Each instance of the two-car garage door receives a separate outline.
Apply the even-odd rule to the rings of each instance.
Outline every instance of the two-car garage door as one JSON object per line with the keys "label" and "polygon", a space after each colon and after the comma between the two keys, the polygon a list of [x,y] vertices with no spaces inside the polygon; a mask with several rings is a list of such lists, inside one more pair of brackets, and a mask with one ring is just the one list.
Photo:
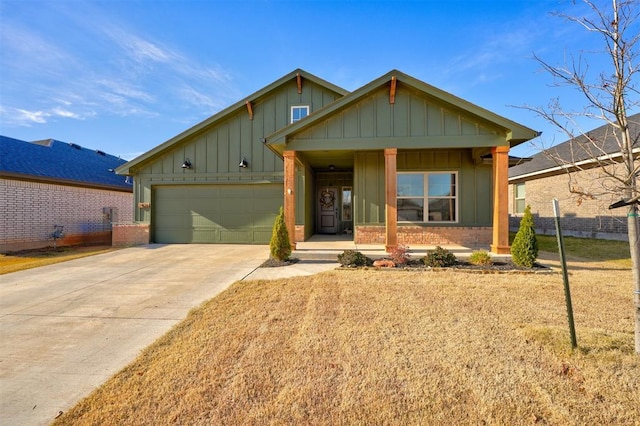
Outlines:
{"label": "two-car garage door", "polygon": [[153,240],[157,243],[243,243],[268,244],[270,240],[274,221],[283,202],[283,184],[256,184],[248,185],[230,184],[228,185],[189,185],[155,186],[152,195],[152,214]]}

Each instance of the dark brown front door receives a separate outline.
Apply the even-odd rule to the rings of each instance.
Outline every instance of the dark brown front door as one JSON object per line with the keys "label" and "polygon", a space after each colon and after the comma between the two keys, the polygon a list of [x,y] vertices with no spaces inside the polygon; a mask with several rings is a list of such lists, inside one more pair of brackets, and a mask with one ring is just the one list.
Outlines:
{"label": "dark brown front door", "polygon": [[337,188],[321,188],[318,193],[318,216],[317,214],[318,221],[317,232],[324,234],[336,234],[338,229],[338,192]]}

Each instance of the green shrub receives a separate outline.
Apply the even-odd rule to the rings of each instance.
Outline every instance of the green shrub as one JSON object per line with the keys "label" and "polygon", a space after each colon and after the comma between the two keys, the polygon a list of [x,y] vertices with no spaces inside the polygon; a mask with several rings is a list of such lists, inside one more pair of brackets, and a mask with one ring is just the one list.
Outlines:
{"label": "green shrub", "polygon": [[455,255],[451,252],[439,246],[438,246],[433,250],[428,251],[426,255],[423,259],[423,263],[427,266],[432,267],[447,267],[455,265],[457,263],[457,259]]}
{"label": "green shrub", "polygon": [[270,253],[272,258],[281,261],[288,260],[291,253],[291,248],[288,231],[286,227],[283,207],[280,207],[279,213],[274,223],[271,240],[270,241]]}
{"label": "green shrub", "polygon": [[489,253],[485,250],[477,250],[473,251],[469,258],[469,262],[474,265],[490,265],[494,263]]}
{"label": "green shrub", "polygon": [[521,220],[519,229],[515,237],[511,247],[511,253],[513,262],[517,265],[531,268],[534,264],[538,255],[538,244],[535,232],[533,217],[530,210],[530,205],[525,208],[524,214]]}
{"label": "green shrub", "polygon": [[342,253],[337,256],[339,262],[342,266],[353,267],[368,266],[372,264],[372,260],[367,257],[360,252],[355,250],[346,250]]}

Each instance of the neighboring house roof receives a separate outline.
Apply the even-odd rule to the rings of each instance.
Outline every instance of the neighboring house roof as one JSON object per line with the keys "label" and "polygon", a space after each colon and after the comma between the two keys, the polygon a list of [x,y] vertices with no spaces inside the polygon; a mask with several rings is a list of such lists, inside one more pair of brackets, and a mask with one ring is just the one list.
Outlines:
{"label": "neighboring house roof", "polygon": [[427,96],[438,100],[438,102],[445,105],[452,110],[463,110],[468,114],[475,117],[478,121],[486,123],[491,127],[498,127],[502,129],[501,133],[512,147],[518,144],[537,137],[539,133],[533,130],[451,94],[412,77],[396,69],[391,71],[343,97],[322,109],[312,114],[306,120],[301,120],[278,131],[267,137],[267,143],[278,151],[282,150],[291,136],[301,132],[321,122],[336,113],[347,108],[363,99],[379,88],[390,85],[393,78],[410,89],[417,91]]}
{"label": "neighboring house roof", "polygon": [[63,142],[51,139],[33,142],[29,142],[3,136],[0,136],[0,177],[41,181],[78,186],[82,186],[123,191],[132,191],[132,180],[124,178],[114,173],[114,169],[126,162],[121,159],[98,150],[87,149],[75,144]]}
{"label": "neighboring house roof", "polygon": [[265,96],[299,76],[304,80],[307,80],[333,91],[337,94],[343,96],[349,93],[348,91],[309,73],[301,69],[296,69],[265,87],[232,105],[159,145],[149,151],[130,161],[125,166],[117,168],[116,173],[121,174],[130,174],[132,168],[169,149],[175,144],[223,120],[240,109],[247,109],[247,102],[255,103]]}
{"label": "neighboring house roof", "polygon": [[[531,157],[531,161],[509,168],[509,181],[515,181],[555,173],[565,172],[567,165],[577,165],[586,166],[590,163],[594,163],[593,158],[606,158],[621,153],[612,125],[607,124],[593,130],[584,135],[579,136],[543,151]],[[634,152],[640,152],[640,113],[629,117],[628,121]]]}

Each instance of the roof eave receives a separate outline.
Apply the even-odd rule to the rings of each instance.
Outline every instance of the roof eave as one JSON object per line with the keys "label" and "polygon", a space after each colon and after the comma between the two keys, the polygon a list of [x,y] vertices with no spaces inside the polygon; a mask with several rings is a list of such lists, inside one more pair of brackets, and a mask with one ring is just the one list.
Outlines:
{"label": "roof eave", "polygon": [[124,186],[96,183],[94,182],[80,181],[68,179],[34,175],[20,173],[6,172],[0,172],[0,178],[19,180],[25,181],[46,183],[63,185],[77,187],[89,188],[107,190],[122,192],[133,192],[133,186]]}

